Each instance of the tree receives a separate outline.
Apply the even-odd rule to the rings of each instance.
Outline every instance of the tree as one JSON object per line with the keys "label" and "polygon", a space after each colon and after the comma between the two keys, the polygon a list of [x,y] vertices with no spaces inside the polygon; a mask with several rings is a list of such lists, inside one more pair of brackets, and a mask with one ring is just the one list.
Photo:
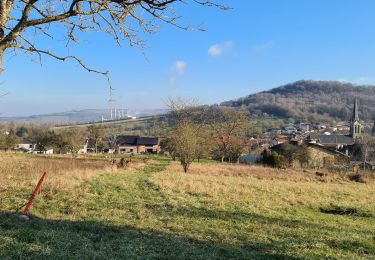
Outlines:
{"label": "tree", "polygon": [[300,165],[302,168],[308,165],[311,158],[310,152],[308,148],[304,143],[303,145],[299,146],[298,147],[297,154],[296,152],[295,158],[297,159],[300,164]]}
{"label": "tree", "polygon": [[70,153],[73,154],[77,154],[78,152],[83,146],[87,138],[86,139],[86,134],[84,131],[80,130],[71,130],[67,132],[69,143],[68,148]]}
{"label": "tree", "polygon": [[[59,43],[63,37],[64,47],[68,48],[70,44],[78,44],[80,36],[84,33],[91,32],[102,32],[110,35],[119,46],[122,41],[127,41],[132,46],[143,46],[144,42],[138,35],[144,33],[155,33],[158,29],[160,21],[187,30],[191,28],[177,24],[179,16],[174,12],[179,3],[187,3],[180,0],[1,0],[0,5],[0,70],[3,70],[2,61],[6,50],[13,51],[14,55],[19,51],[24,51],[25,53],[38,55],[39,59],[44,55],[62,61],[73,59],[85,69],[92,72],[100,73],[107,76],[108,72],[103,72],[87,67],[82,60],[73,55],[61,56],[44,46],[54,46],[54,44],[45,44],[41,47],[41,40],[54,40]],[[208,1],[190,0],[191,3],[206,6],[214,6],[224,10],[228,7]]]}
{"label": "tree", "polygon": [[310,159],[310,154],[309,150],[307,146],[303,144],[301,145],[289,143],[282,143],[284,144],[280,144],[278,151],[279,154],[283,156],[287,164],[287,166],[291,167],[295,161],[299,162],[301,167],[305,167],[309,163]]}
{"label": "tree", "polygon": [[87,130],[89,135],[89,139],[93,140],[95,145],[95,153],[97,153],[98,149],[98,145],[101,140],[102,142],[102,138],[104,137],[105,132],[103,126],[94,124],[88,126]]}
{"label": "tree", "polygon": [[27,137],[29,133],[28,128],[25,127],[25,126],[21,126],[17,128],[16,131],[16,135],[21,138],[23,138]]}
{"label": "tree", "polygon": [[48,146],[54,146],[54,145],[56,142],[56,135],[54,131],[49,131],[44,129],[41,129],[37,130],[33,130],[35,131],[33,137],[32,135],[32,139],[36,146],[36,150],[40,153],[44,152]]}
{"label": "tree", "polygon": [[166,133],[163,141],[171,155],[173,159],[178,158],[182,166],[185,173],[187,173],[190,165],[194,160],[198,158],[201,153],[199,147],[202,134],[202,124],[193,121],[199,119],[200,111],[195,105],[197,101],[189,99],[178,98],[176,99],[169,99],[168,105],[171,111],[172,119],[172,125]]}
{"label": "tree", "polygon": [[118,145],[118,138],[117,134],[111,133],[113,134],[108,135],[106,141],[106,145],[108,149],[116,150],[116,149]]}
{"label": "tree", "polygon": [[9,134],[2,134],[0,137],[0,148],[6,150],[14,149],[16,145],[17,145],[19,141],[17,135],[12,131],[10,131]]}
{"label": "tree", "polygon": [[280,153],[285,159],[288,164],[289,168],[290,167],[292,166],[294,161],[296,158],[298,150],[298,147],[295,145],[288,143],[284,143],[280,145],[279,155]]}
{"label": "tree", "polygon": [[160,145],[163,149],[164,150],[168,152],[173,161],[177,160],[176,159],[176,144],[174,131],[173,129],[169,129],[168,133],[162,136]]}
{"label": "tree", "polygon": [[56,150],[56,153],[63,154],[63,153],[67,153],[69,149],[68,150],[69,142],[69,137],[67,133],[66,132],[62,132],[62,133],[57,134],[55,138],[54,139],[53,145]]}
{"label": "tree", "polygon": [[84,143],[86,138],[86,136],[84,132],[80,130],[67,130],[57,134],[54,143],[54,145],[57,149],[59,153],[67,153],[76,154],[80,150]]}
{"label": "tree", "polygon": [[284,156],[275,152],[269,152],[266,150],[265,149],[262,153],[262,161],[264,165],[267,165],[276,168],[283,168],[285,165],[285,160]]}
{"label": "tree", "polygon": [[374,159],[375,145],[375,138],[372,136],[368,134],[363,134],[361,138],[360,144],[361,158],[362,156],[363,166],[364,171],[366,168],[366,162],[371,161],[369,160]]}
{"label": "tree", "polygon": [[248,119],[247,114],[244,110],[239,110],[228,108],[220,107],[208,109],[206,113],[207,123],[210,125],[216,149],[216,153],[220,158],[221,162],[225,162],[223,161],[226,160],[232,161],[231,155],[239,156],[241,154],[242,150],[246,143],[246,135],[249,128],[249,123]]}
{"label": "tree", "polygon": [[185,173],[187,173],[190,165],[198,156],[198,149],[199,145],[196,136],[198,132],[198,127],[191,122],[187,121],[183,121],[178,124],[175,130],[174,135],[174,140],[175,150],[176,154],[179,159]]}

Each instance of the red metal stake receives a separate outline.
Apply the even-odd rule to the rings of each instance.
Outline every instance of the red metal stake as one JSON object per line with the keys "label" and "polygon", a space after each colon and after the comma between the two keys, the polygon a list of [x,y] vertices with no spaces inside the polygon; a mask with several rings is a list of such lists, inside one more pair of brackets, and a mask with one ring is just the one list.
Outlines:
{"label": "red metal stake", "polygon": [[43,176],[42,176],[33,192],[30,197],[27,204],[26,205],[24,210],[23,213],[24,216],[28,216],[29,214],[29,209],[35,197],[40,189],[43,182],[47,173],[48,172],[44,172]]}

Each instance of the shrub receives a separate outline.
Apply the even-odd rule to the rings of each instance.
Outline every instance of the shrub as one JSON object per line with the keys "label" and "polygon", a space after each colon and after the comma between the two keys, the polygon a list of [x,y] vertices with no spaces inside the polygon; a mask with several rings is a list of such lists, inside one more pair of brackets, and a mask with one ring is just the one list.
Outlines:
{"label": "shrub", "polygon": [[348,176],[349,180],[360,183],[367,183],[368,181],[368,179],[363,174],[359,173],[353,173],[349,175]]}
{"label": "shrub", "polygon": [[279,154],[275,152],[271,152],[271,153],[265,150],[264,151],[262,154],[262,161],[264,165],[267,165],[276,168],[281,168],[285,167],[285,160],[284,156],[280,155]]}

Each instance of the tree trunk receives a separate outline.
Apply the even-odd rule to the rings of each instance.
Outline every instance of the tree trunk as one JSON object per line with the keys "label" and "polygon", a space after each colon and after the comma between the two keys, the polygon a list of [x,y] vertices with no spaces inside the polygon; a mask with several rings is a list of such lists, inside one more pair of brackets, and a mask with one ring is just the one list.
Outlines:
{"label": "tree trunk", "polygon": [[188,163],[184,163],[183,166],[184,172],[187,173],[189,166],[189,164]]}

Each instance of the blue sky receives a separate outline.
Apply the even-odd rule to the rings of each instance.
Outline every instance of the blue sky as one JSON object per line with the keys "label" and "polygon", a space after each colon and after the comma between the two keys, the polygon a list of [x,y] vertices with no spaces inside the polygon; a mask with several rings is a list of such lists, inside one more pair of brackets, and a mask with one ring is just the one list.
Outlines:
{"label": "blue sky", "polygon": [[[93,33],[84,37],[81,45],[69,50],[81,58],[90,66],[102,70],[109,70],[114,91],[114,97],[118,106],[132,109],[157,108],[165,107],[164,100],[169,96],[197,97],[201,103],[212,104],[239,97],[302,79],[327,80],[340,80],[363,84],[375,84],[375,0],[250,0],[224,1],[234,9],[227,11],[222,11],[212,8],[199,8],[189,5],[181,7],[179,11],[183,16],[182,23],[189,23],[194,27],[202,24],[206,32],[189,32],[180,30],[164,24],[158,34],[144,36],[147,41],[146,59],[138,48],[129,48],[125,41],[120,48],[107,36]],[[90,108],[108,108],[108,87],[104,78],[98,75],[86,72],[73,62],[60,62],[47,58],[43,60],[42,66],[26,57],[4,58],[5,71],[1,76],[1,91],[10,93],[0,99],[0,111],[3,116],[26,115]]]}

